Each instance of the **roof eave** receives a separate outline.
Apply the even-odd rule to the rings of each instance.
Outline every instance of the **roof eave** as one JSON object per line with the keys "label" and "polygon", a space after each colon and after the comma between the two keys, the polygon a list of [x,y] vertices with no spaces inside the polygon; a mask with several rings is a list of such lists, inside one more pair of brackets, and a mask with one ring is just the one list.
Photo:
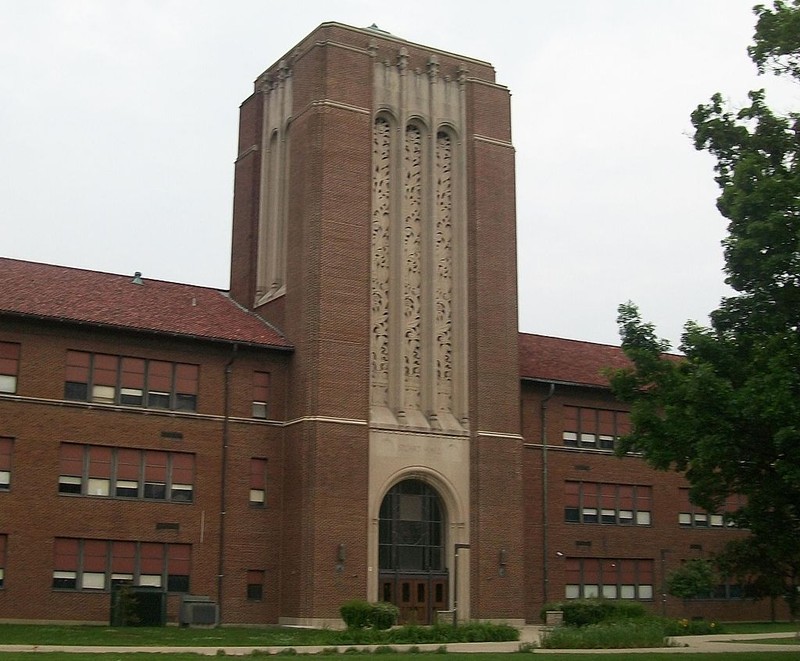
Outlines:
{"label": "roof eave", "polygon": [[59,323],[83,327],[90,327],[116,331],[137,333],[152,336],[166,336],[199,342],[230,345],[236,345],[240,347],[275,350],[290,353],[294,351],[294,345],[280,345],[242,340],[198,335],[194,334],[143,328],[100,322],[86,321],[54,316],[17,312],[17,311],[0,310],[0,316],[9,316],[24,319],[52,323]]}
{"label": "roof eave", "polygon": [[552,384],[573,387],[589,388],[601,390],[610,390],[610,385],[604,385],[593,383],[589,383],[569,381],[564,380],[525,376],[524,375],[520,377],[522,381],[527,382],[538,383],[548,385]]}

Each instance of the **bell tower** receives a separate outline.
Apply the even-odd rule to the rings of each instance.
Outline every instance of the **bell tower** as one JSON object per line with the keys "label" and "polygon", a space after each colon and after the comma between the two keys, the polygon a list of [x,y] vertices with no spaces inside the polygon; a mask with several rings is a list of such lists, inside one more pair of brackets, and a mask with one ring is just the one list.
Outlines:
{"label": "bell tower", "polygon": [[523,612],[522,438],[519,431],[514,164],[508,90],[495,82],[494,68],[485,62],[410,43],[382,31],[324,23],[257,79],[254,92],[242,105],[235,188],[231,293],[235,300],[279,327],[296,347],[290,370],[284,456],[282,618],[285,622],[318,623],[337,616],[339,605],[348,598],[384,599],[398,603],[407,621],[429,622],[435,610],[458,608],[458,618],[521,619]]}

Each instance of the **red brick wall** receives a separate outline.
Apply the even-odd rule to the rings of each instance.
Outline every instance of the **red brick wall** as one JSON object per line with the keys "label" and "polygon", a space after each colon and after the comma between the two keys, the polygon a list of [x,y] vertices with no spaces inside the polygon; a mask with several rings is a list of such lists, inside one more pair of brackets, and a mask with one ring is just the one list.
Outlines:
{"label": "red brick wall", "polygon": [[[223,431],[224,371],[232,351],[229,347],[103,332],[57,325],[4,323],[0,340],[22,342],[17,395],[0,397],[0,435],[14,437],[10,491],[0,493],[0,533],[9,535],[4,589],[0,591],[0,618],[107,621],[110,604],[110,593],[67,592],[52,590],[53,540],[57,537],[191,544],[192,550],[190,592],[217,598],[219,553]],[[231,379],[231,414],[239,418],[229,421],[229,448],[223,617],[228,621],[251,622],[275,621],[279,610],[278,589],[266,589],[264,601],[245,603],[242,568],[265,569],[269,580],[277,586],[280,539],[280,503],[282,428],[260,421],[250,421],[253,369],[266,370],[273,374],[274,392],[280,395],[285,383],[285,359],[277,353],[241,350],[233,364]],[[65,441],[96,445],[162,450],[195,454],[194,502],[180,503],[66,495],[58,493],[59,445]],[[75,349],[200,364],[197,414],[137,409],[63,401],[66,349]],[[271,471],[267,507],[255,512],[249,504],[249,457],[268,457]],[[176,621],[179,596],[169,596],[169,621]],[[283,414],[284,402],[277,397],[270,417]],[[178,529],[158,530],[157,523],[177,524]],[[182,433],[182,439],[164,438],[163,432]]]}
{"label": "red brick wall", "polygon": [[257,241],[262,145],[263,98],[261,93],[256,93],[245,101],[240,108],[240,122],[237,159],[235,164],[231,270],[230,285],[232,298],[246,307],[252,307],[255,295]]}
{"label": "red brick wall", "polygon": [[[743,600],[697,600],[685,601],[669,596],[662,600],[663,579],[684,560],[695,557],[709,557],[727,541],[743,533],[734,530],[681,528],[678,524],[680,505],[679,489],[687,484],[679,474],[652,471],[641,459],[634,457],[619,458],[610,453],[589,449],[565,448],[562,443],[564,405],[604,408],[624,410],[606,390],[558,385],[546,406],[548,490],[548,545],[544,550],[542,543],[545,518],[542,505],[543,456],[541,442],[542,402],[550,390],[546,384],[522,383],[522,415],[526,444],[523,468],[525,489],[525,540],[527,563],[525,580],[526,602],[526,620],[537,622],[544,599],[544,563],[549,564],[548,599],[554,601],[565,598],[565,557],[607,558],[611,559],[648,558],[654,561],[654,599],[643,603],[656,613],[677,617],[703,616],[707,619],[730,620],[756,620],[770,618],[769,603]],[[564,522],[564,484],[566,480],[618,484],[652,485],[652,521],[650,526],[627,526]],[[782,604],[777,604],[778,616],[787,616]]]}

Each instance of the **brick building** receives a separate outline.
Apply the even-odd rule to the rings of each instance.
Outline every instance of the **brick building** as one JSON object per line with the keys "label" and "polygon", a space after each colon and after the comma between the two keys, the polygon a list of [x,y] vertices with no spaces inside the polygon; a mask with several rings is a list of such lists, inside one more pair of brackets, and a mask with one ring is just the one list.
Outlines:
{"label": "brick building", "polygon": [[325,23],[256,80],[254,92],[242,105],[236,166],[230,292],[0,258],[0,619],[105,621],[114,585],[149,587],[166,594],[168,620],[175,621],[182,594],[206,595],[219,605],[222,622],[322,624],[334,621],[344,600],[359,597],[397,602],[405,621],[429,622],[437,610],[455,610],[460,619],[536,620],[545,600],[594,595],[643,601],[662,613],[751,619],[768,615],[726,587],[713,599],[687,603],[661,597],[664,576],[684,559],[711,552],[732,535],[718,514],[691,510],[679,477],[652,473],[638,459],[613,457],[614,438],[626,432],[627,414],[612,398],[600,370],[624,360],[617,348],[517,332],[514,166],[508,93],[485,62],[409,43],[377,30]]}

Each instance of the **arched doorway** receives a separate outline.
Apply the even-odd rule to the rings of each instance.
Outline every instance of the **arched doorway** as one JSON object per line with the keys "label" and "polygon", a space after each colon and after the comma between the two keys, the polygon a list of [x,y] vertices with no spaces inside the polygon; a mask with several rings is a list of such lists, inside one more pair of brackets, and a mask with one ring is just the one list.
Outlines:
{"label": "arched doorway", "polygon": [[434,619],[435,611],[447,609],[448,591],[448,574],[445,561],[445,517],[441,498],[431,486],[419,479],[407,479],[392,487],[382,501],[379,516],[379,598],[399,606],[401,623],[430,624]]}

